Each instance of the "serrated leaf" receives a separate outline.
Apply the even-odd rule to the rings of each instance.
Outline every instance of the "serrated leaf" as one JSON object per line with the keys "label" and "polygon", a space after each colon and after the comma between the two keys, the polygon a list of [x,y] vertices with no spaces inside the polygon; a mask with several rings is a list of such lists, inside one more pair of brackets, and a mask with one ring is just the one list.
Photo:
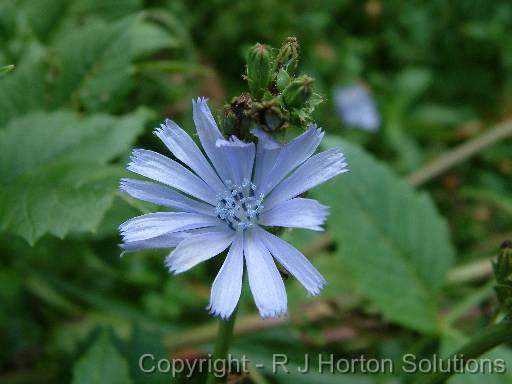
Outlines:
{"label": "serrated leaf", "polygon": [[389,320],[423,332],[437,332],[439,326],[436,296],[444,281],[446,273],[452,264],[454,253],[450,240],[447,226],[426,194],[418,193],[392,173],[388,168],[357,147],[345,141],[330,139],[329,145],[340,145],[347,158],[350,172],[319,188],[314,194],[322,203],[330,205],[332,210],[327,224],[338,244],[338,253],[347,270],[352,274],[358,291],[375,303]]}
{"label": "serrated leaf", "polygon": [[103,331],[87,352],[76,362],[73,368],[73,384],[101,384],[105,383],[114,384],[124,384],[133,383],[130,376],[128,363],[120,354],[112,343],[111,339],[107,333]]}
{"label": "serrated leaf", "polygon": [[50,233],[63,238],[69,231],[92,231],[98,226],[104,213],[108,209],[117,190],[118,180],[123,173],[122,167],[106,165],[107,162],[126,151],[141,131],[148,114],[141,110],[121,118],[104,115],[99,115],[83,118],[71,112],[34,113],[13,121],[4,131],[0,131],[0,172],[2,176],[0,192],[0,228],[19,234],[32,244],[44,234]]}

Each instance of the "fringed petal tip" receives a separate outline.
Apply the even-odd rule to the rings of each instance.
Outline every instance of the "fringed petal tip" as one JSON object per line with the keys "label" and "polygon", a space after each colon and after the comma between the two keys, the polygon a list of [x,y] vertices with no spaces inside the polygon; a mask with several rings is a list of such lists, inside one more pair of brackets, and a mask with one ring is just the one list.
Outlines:
{"label": "fringed petal tip", "polygon": [[263,319],[276,318],[285,317],[288,315],[287,308],[281,308],[276,310],[268,309],[259,309],[259,313],[261,318]]}
{"label": "fringed petal tip", "polygon": [[160,124],[160,126],[155,128],[153,132],[154,136],[155,135],[163,141],[166,135],[171,135],[173,134],[173,130],[177,127],[176,123],[172,120],[168,118],[165,118],[164,122]]}
{"label": "fringed petal tip", "polygon": [[207,103],[209,99],[206,97],[199,97],[195,99],[192,99],[192,103],[193,107],[196,106],[202,107],[206,106],[207,108]]}
{"label": "fringed petal tip", "polygon": [[342,150],[342,148],[338,146],[334,146],[326,151],[326,152],[330,152],[333,156],[337,158],[337,164],[342,170],[340,173],[348,172],[349,170],[346,156],[345,155]]}
{"label": "fringed petal tip", "polygon": [[171,257],[172,253],[165,258],[164,263],[165,266],[170,274],[175,275],[179,273],[177,271],[176,273],[176,268],[173,264]]}
{"label": "fringed petal tip", "polygon": [[315,123],[312,123],[307,127],[306,131],[311,131],[317,138],[322,139],[325,133],[324,130]]}
{"label": "fringed petal tip", "polygon": [[211,302],[205,309],[207,310],[210,315],[214,316],[226,321],[230,318],[234,311],[234,309],[230,311],[225,311],[213,308],[213,306]]}
{"label": "fringed petal tip", "polygon": [[322,276],[322,280],[319,280],[317,284],[318,284],[316,288],[312,290],[307,290],[308,296],[309,297],[313,297],[318,296],[321,292],[321,291],[328,283]]}

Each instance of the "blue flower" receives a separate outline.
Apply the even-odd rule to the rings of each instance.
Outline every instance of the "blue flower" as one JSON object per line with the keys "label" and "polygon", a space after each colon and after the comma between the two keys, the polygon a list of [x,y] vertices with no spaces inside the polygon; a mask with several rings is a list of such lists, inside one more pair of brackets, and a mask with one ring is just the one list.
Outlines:
{"label": "blue flower", "polygon": [[380,125],[380,116],[378,112],[373,98],[364,87],[359,84],[354,84],[341,87],[334,89],[334,102],[337,113],[346,126],[352,128],[359,128],[370,131],[377,131]]}
{"label": "blue flower", "polygon": [[131,179],[122,179],[121,189],[135,198],[170,208],[176,211],[151,213],[132,218],[119,226],[123,241],[121,247],[127,252],[157,248],[175,248],[166,258],[165,263],[171,272],[178,274],[229,249],[227,256],[212,286],[209,309],[212,314],[225,318],[229,317],[237,305],[241,293],[244,261],[247,269],[249,285],[260,314],[264,317],[285,315],[287,311],[287,297],[283,281],[273,257],[313,295],[317,295],[327,282],[304,255],[284,240],[266,231],[264,227],[289,227],[321,230],[327,214],[327,207],[311,199],[296,197],[306,191],[347,170],[343,154],[333,149],[313,155],[322,140],[323,132],[313,125],[297,138],[284,145],[272,139],[260,129],[254,129],[253,133],[258,139],[258,144],[241,142],[236,136],[227,140],[221,135],[204,98],[193,102],[193,116],[200,141],[209,161],[187,133],[169,119],[155,132],[178,161],[152,151],[139,149],[134,149],[128,170],[157,182]]}

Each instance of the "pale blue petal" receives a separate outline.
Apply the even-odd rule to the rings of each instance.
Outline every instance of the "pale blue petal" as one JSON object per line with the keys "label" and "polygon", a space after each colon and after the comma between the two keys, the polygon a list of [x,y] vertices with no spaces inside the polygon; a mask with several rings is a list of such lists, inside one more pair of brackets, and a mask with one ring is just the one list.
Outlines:
{"label": "pale blue petal", "polygon": [[136,199],[145,201],[186,212],[198,213],[213,216],[215,216],[215,209],[212,205],[204,203],[200,201],[192,199],[170,188],[163,185],[148,181],[129,179],[122,179],[120,189]]}
{"label": "pale blue petal", "polygon": [[255,169],[254,174],[254,184],[258,186],[262,184],[262,180],[265,180],[274,166],[278,156],[283,147],[284,146],[265,133],[261,128],[256,128],[251,130],[252,134],[258,138],[256,153]]}
{"label": "pale blue petal", "polygon": [[224,225],[211,228],[211,231],[188,237],[181,242],[166,258],[165,263],[170,272],[177,274],[187,271],[199,263],[209,259],[221,253],[231,244],[237,233],[229,229]]}
{"label": "pale blue petal", "polygon": [[300,166],[289,176],[283,181],[265,198],[264,203],[265,209],[269,209],[273,207],[278,203],[287,200],[296,196],[328,180],[337,175],[348,171],[344,156],[338,149],[334,148],[313,156],[306,161]]}
{"label": "pale blue petal", "polygon": [[230,175],[230,165],[226,160],[223,155],[218,149],[216,145],[217,140],[223,140],[224,138],[218,128],[207,104],[207,100],[203,98],[196,99],[198,100],[193,100],[193,117],[198,135],[203,148],[223,181],[229,179]]}
{"label": "pale blue petal", "polygon": [[145,240],[141,240],[137,241],[128,242],[118,245],[124,250],[121,256],[126,253],[133,252],[141,250],[150,249],[154,249],[173,248],[177,246],[184,238],[186,234],[185,232],[179,232],[175,233],[166,233],[162,235]]}
{"label": "pale blue petal", "polygon": [[278,203],[270,210],[264,210],[260,217],[259,224],[267,226],[273,226],[297,228],[302,228],[319,231],[323,230],[322,226],[328,213],[328,207],[321,204],[315,200],[302,198],[295,198]]}
{"label": "pale blue petal", "polygon": [[127,169],[133,172],[170,186],[199,199],[203,200],[211,204],[216,204],[217,201],[216,194],[211,187],[185,167],[163,155],[149,150],[135,149],[132,154],[131,161],[128,165]]}
{"label": "pale blue petal", "polygon": [[243,273],[243,248],[244,238],[243,233],[239,233],[235,238],[231,246],[227,256],[223,264],[212,285],[210,297],[210,303],[207,309],[214,315],[226,319],[230,317],[237,305],[241,294]]}
{"label": "pale blue petal", "polygon": [[307,159],[313,154],[323,138],[324,134],[316,125],[311,125],[305,132],[288,143],[281,149],[272,168],[264,179],[262,185],[258,185],[257,193],[262,193],[267,194],[285,177],[293,170]]}
{"label": "pale blue petal", "polygon": [[252,176],[252,171],[254,163],[255,153],[255,145],[252,143],[246,143],[233,136],[229,140],[219,139],[216,143],[219,152],[221,152],[230,165],[229,169],[230,173],[230,180],[234,183],[240,185],[243,181],[245,179],[251,180]]}
{"label": "pale blue petal", "polygon": [[216,226],[221,222],[215,217],[192,213],[172,212],[157,212],[143,215],[130,219],[118,226],[124,242],[130,242],[149,239],[159,236],[163,234],[197,228]]}
{"label": "pale blue petal", "polygon": [[337,113],[343,121],[346,126],[353,128],[360,128],[374,132],[378,130],[381,118],[377,109],[375,101],[366,88],[358,83],[334,89],[334,102]]}
{"label": "pale blue petal", "polygon": [[221,192],[226,188],[200,150],[188,134],[171,120],[167,119],[155,133],[169,149],[177,159],[181,161],[191,169],[208,184],[211,188],[217,192]]}
{"label": "pale blue petal", "polygon": [[258,234],[266,247],[281,265],[304,286],[311,295],[318,295],[321,289],[325,286],[326,282],[322,275],[317,270],[309,261],[305,256],[294,247],[285,241],[276,236],[269,233],[261,229],[258,229]]}
{"label": "pale blue petal", "polygon": [[244,252],[247,268],[249,284],[252,294],[261,317],[275,317],[287,314],[287,297],[284,284],[281,276],[272,257],[267,249],[262,243],[258,235],[255,231],[247,231],[244,243]]}

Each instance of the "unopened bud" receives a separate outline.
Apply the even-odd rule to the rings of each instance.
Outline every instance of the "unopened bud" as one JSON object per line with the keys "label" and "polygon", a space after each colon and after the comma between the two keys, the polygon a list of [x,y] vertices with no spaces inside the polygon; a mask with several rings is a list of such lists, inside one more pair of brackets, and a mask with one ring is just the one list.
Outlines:
{"label": "unopened bud", "polygon": [[264,44],[257,43],[249,50],[247,64],[247,76],[251,92],[255,98],[260,98],[271,82],[272,72],[272,55],[271,48]]}
{"label": "unopened bud", "polygon": [[294,74],[296,70],[298,65],[299,49],[299,43],[295,37],[288,37],[287,39],[279,51],[276,58],[276,70],[283,68],[290,74]]}
{"label": "unopened bud", "polygon": [[285,105],[289,107],[300,107],[304,106],[306,102],[310,99],[313,93],[313,84],[314,80],[310,76],[303,75],[292,81],[284,91],[283,94],[283,100]]}

